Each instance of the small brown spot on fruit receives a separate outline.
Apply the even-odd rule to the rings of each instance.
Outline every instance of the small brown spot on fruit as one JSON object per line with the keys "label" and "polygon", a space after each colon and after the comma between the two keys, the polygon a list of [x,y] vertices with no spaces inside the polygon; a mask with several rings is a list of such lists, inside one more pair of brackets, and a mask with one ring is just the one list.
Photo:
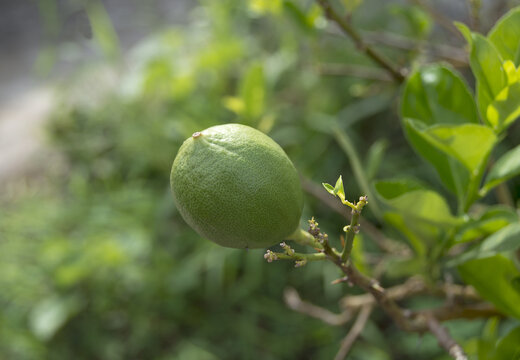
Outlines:
{"label": "small brown spot on fruit", "polygon": [[203,134],[200,132],[196,132],[192,134],[192,136],[193,138],[197,138],[201,136]]}

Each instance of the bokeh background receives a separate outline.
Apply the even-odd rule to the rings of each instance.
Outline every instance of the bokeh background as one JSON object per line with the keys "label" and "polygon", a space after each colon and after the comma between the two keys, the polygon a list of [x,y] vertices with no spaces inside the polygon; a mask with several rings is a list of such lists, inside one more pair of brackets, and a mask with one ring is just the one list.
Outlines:
{"label": "bokeh background", "polygon": [[[344,218],[310,194],[317,183],[334,181],[342,173],[349,198],[357,198],[363,191],[352,175],[352,151],[356,152],[370,180],[410,173],[444,192],[432,170],[417,157],[405,142],[398,120],[399,88],[325,19],[315,2],[304,0],[105,0],[59,0],[2,1],[0,5],[0,359],[14,360],[37,359],[332,359],[349,325],[331,326],[288,309],[283,300],[284,289],[294,286],[305,299],[339,313],[339,299],[358,290],[330,283],[340,275],[332,265],[315,263],[295,270],[291,263],[265,263],[262,250],[246,251],[221,248],[201,238],[182,221],[173,203],[169,188],[169,168],[182,141],[194,132],[216,124],[239,121],[269,134],[284,148],[305,180],[307,193],[302,225],[314,215],[323,229],[336,238],[344,225]],[[437,61],[447,62],[470,78],[462,40],[435,16],[465,22],[486,32],[495,21],[520,1],[482,1],[478,24],[469,1],[431,1],[341,0],[354,24],[372,44],[396,63],[409,66]],[[352,351],[351,359],[441,359],[443,355],[433,338],[400,333],[388,319],[376,310]],[[370,266],[378,251],[368,236],[354,249],[359,266]],[[413,263],[388,263],[386,286],[414,273]],[[483,331],[483,321],[459,321],[448,325],[460,339]],[[342,147],[330,124],[337,124],[349,138],[350,150]],[[378,224],[377,201],[368,211],[368,217]],[[504,144],[518,140],[518,125]],[[428,306],[428,298],[407,306]],[[399,241],[399,234],[391,232],[387,235]],[[519,185],[511,186],[518,199]]]}

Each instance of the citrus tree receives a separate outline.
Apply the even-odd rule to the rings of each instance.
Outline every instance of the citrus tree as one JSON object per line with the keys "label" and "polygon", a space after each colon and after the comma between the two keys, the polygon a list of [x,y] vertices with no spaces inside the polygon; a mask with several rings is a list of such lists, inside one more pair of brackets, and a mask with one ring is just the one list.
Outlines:
{"label": "citrus tree", "polygon": [[[330,131],[335,131],[352,162],[353,174],[365,194],[352,203],[348,198],[354,195],[345,191],[342,176],[332,185],[323,183],[324,190],[339,199],[350,222],[344,228],[340,246],[337,250],[314,218],[310,219],[307,236],[295,229],[293,217],[300,217],[300,199],[295,193],[294,172],[274,143],[266,145],[257,142],[259,136],[250,128],[231,125],[194,133],[181,148],[173,165],[171,182],[177,204],[184,218],[203,236],[223,246],[245,248],[272,245],[284,238],[314,248],[315,252],[297,252],[285,242],[280,242],[281,252],[267,250],[264,257],[267,261],[292,260],[298,268],[312,261],[331,261],[345,275],[333,282],[357,286],[370,295],[347,296],[342,303],[347,314],[345,321],[358,317],[342,343],[337,359],[344,358],[366,323],[374,307],[380,307],[402,331],[433,334],[442,348],[454,359],[468,359],[465,350],[451,336],[441,322],[456,319],[520,317],[520,277],[518,251],[520,247],[520,221],[505,182],[520,174],[520,145],[508,150],[495,159],[493,154],[510,127],[520,115],[520,8],[513,9],[496,23],[486,37],[460,23],[454,25],[467,41],[470,67],[476,82],[474,95],[461,75],[450,66],[440,63],[416,66],[411,70],[398,65],[369,45],[354,27],[344,9],[328,0],[318,0],[320,7],[327,19],[345,33],[363,53],[388,74],[390,79],[402,85],[400,104],[401,126],[410,145],[420,157],[432,167],[451,197],[451,201],[427,184],[408,178],[378,179],[372,183],[367,182],[366,169],[360,166],[349,139],[338,122],[332,122]],[[376,277],[372,276],[375,270],[361,264],[352,254],[354,242],[364,241],[355,236],[367,225],[385,252],[393,253],[392,241],[375,226],[366,221],[360,225],[361,212],[368,203],[368,193],[378,209],[373,213],[377,220],[400,231],[408,242],[410,252],[403,261],[415,269],[414,275],[403,283],[386,289],[380,284],[384,281],[385,269]],[[520,357],[520,327],[516,327],[502,338],[478,347],[478,359],[515,359]],[[442,304],[418,310],[410,310],[399,304],[424,293],[444,300]],[[287,294],[287,302],[292,308],[320,317],[317,307],[303,304],[295,292]],[[506,194],[499,204],[488,203],[485,196],[498,187]],[[286,223],[283,231],[277,231],[279,221]],[[248,99],[252,108],[259,98]]]}
{"label": "citrus tree", "polygon": [[165,27],[128,49],[117,41],[123,30],[110,22],[112,8],[104,9],[103,2],[85,1],[41,2],[48,22],[60,17],[51,12],[65,9],[93,30],[51,50],[52,61],[67,64],[75,57],[84,65],[59,84],[57,105],[45,129],[53,154],[39,162],[37,170],[2,187],[0,194],[0,350],[1,359],[209,359],[396,359],[516,359],[519,341],[518,202],[520,191],[518,140],[518,10],[515,1],[469,2],[403,1],[228,0],[191,2],[183,26]]}

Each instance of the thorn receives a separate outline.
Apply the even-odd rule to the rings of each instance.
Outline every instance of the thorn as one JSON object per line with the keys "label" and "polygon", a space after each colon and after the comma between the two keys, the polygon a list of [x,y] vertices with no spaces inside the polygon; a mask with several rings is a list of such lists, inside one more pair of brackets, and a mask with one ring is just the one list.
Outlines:
{"label": "thorn", "polygon": [[345,246],[345,240],[343,235],[340,235],[340,239],[342,247],[344,248]]}

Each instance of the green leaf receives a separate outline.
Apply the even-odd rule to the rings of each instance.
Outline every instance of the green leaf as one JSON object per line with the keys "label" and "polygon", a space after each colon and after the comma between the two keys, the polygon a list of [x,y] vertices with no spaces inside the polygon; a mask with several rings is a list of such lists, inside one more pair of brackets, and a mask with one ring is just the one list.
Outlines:
{"label": "green leaf", "polygon": [[500,157],[491,169],[486,178],[482,191],[483,196],[488,192],[494,187],[501,183],[510,179],[520,174],[520,145],[517,146]]}
{"label": "green leaf", "polygon": [[512,330],[506,335],[498,341],[494,358],[492,359],[501,360],[520,360],[520,325]]}
{"label": "green leaf", "polygon": [[468,186],[469,180],[469,172],[460,162],[449,156],[432,144],[428,137],[424,133],[425,127],[421,122],[413,119],[404,119],[403,121],[405,132],[409,141],[417,153],[434,166],[440,178],[446,187],[457,195],[460,201],[464,195]]}
{"label": "green leaf", "polygon": [[403,118],[411,118],[416,119],[428,125],[439,124],[479,123],[476,105],[472,95],[464,81],[459,75],[447,67],[438,65],[431,65],[415,71],[407,80],[402,99],[401,112]]}
{"label": "green leaf", "polygon": [[334,187],[331,185],[327,183],[322,183],[323,187],[327,190],[326,191],[333,195],[335,195],[334,192]]}
{"label": "green leaf", "polygon": [[518,7],[511,10],[499,20],[488,34],[489,39],[497,49],[504,60],[512,60],[516,65],[520,65],[520,60],[518,56],[520,49],[520,8]]}
{"label": "green leaf", "polygon": [[341,174],[338,178],[334,188],[334,194],[338,196],[342,201],[343,203],[345,200],[345,196],[343,183],[342,178]]}
{"label": "green leaf", "polygon": [[500,310],[513,317],[520,318],[520,293],[513,286],[511,282],[514,278],[520,276],[520,274],[511,260],[501,255],[497,255],[493,257],[482,259],[471,260],[459,266],[458,271],[464,281],[475,288],[483,298],[491,302]]}
{"label": "green leaf", "polygon": [[310,17],[302,10],[297,2],[293,1],[284,1],[283,3],[284,11],[287,15],[296,25],[300,27],[300,29],[308,33],[313,33],[315,29],[314,27],[314,23]]}
{"label": "green leaf", "polygon": [[520,83],[518,80],[502,90],[488,105],[486,112],[486,116],[490,124],[495,128],[497,132],[501,132],[514,122],[520,115]]}
{"label": "green leaf", "polygon": [[448,266],[451,266],[463,263],[470,260],[486,258],[494,256],[498,254],[516,250],[520,248],[520,241],[517,240],[520,238],[520,222],[517,222],[502,228],[485,239],[479,246],[464,253],[448,263]]}
{"label": "green leaf", "polygon": [[378,193],[385,203],[407,218],[419,220],[432,224],[450,226],[459,224],[460,220],[453,216],[444,198],[432,190],[421,188],[419,184],[410,180],[392,180],[376,182],[375,186]]}
{"label": "green leaf", "polygon": [[482,118],[484,118],[488,124],[493,125],[487,117],[487,109],[492,100],[507,86],[507,79],[506,74],[502,66],[502,59],[498,51],[490,40],[479,34],[471,32],[467,26],[461,23],[455,23],[466,39],[470,47],[470,65],[473,73],[477,81],[477,91],[478,105]]}
{"label": "green leaf", "polygon": [[488,319],[482,333],[481,337],[478,341],[478,360],[492,360],[492,356],[495,350],[495,344],[497,340],[497,332],[499,324],[499,319],[495,317]]}
{"label": "green leaf", "polygon": [[412,221],[401,214],[396,212],[388,212],[384,214],[384,220],[402,233],[406,238],[416,253],[421,257],[426,255],[426,240],[430,241],[436,238],[439,234],[438,228],[434,226],[433,227],[428,224],[423,224],[413,220]]}
{"label": "green leaf", "polygon": [[489,128],[485,126],[473,124],[465,124],[461,125],[441,125],[433,126],[425,130],[426,140],[443,152],[455,158],[463,164],[468,170],[472,176],[476,176],[482,165],[487,159],[497,139],[493,131]]}
{"label": "green leaf", "polygon": [[255,63],[248,69],[241,83],[240,94],[245,107],[244,112],[249,119],[255,119],[262,115],[264,109],[265,87],[264,74],[262,65]]}
{"label": "green leaf", "polygon": [[343,182],[342,180],[342,176],[340,175],[336,182],[335,186],[333,187],[329,184],[325,183],[321,183],[327,191],[328,192],[333,195],[339,197],[343,204],[346,204],[345,197]]}
{"label": "green leaf", "polygon": [[386,200],[390,200],[412,191],[423,189],[424,185],[414,179],[404,178],[402,179],[395,179],[391,180],[379,181],[375,183],[375,187],[379,195]]}
{"label": "green leaf", "polygon": [[367,180],[369,181],[375,178],[382,162],[386,151],[390,143],[385,139],[380,139],[371,145],[368,151],[366,163],[365,167]]}
{"label": "green leaf", "polygon": [[457,234],[455,236],[456,243],[466,242],[485,237],[494,233],[506,226],[519,220],[518,216],[514,210],[510,208],[502,206],[495,206],[486,210],[486,211],[479,219],[470,221],[459,229]]}
{"label": "green leaf", "polygon": [[87,2],[86,11],[92,30],[94,38],[106,57],[113,59],[119,57],[120,51],[119,38],[113,26],[111,19],[102,2],[98,0]]}

